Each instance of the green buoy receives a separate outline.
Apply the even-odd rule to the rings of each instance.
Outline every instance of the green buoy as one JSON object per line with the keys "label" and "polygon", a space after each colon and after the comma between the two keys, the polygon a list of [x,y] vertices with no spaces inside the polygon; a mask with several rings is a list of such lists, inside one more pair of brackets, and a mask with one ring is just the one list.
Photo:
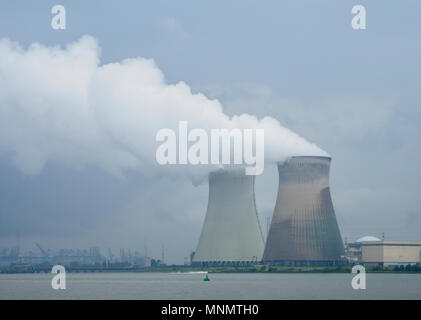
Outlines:
{"label": "green buoy", "polygon": [[210,279],[206,273],[205,279],[204,277],[203,281],[210,281]]}

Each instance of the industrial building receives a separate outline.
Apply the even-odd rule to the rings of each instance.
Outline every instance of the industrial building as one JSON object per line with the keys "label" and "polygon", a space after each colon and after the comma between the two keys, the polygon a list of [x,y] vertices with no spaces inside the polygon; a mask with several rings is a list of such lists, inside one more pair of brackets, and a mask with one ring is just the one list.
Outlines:
{"label": "industrial building", "polygon": [[337,265],[343,263],[344,249],[331,198],[329,186],[329,174],[331,157],[302,156],[291,158],[282,163],[278,163],[279,181],[279,190],[263,257],[265,263],[296,266],[315,265]]}
{"label": "industrial building", "polygon": [[103,258],[98,247],[90,247],[89,251],[85,249],[60,249],[54,252],[49,249],[45,249],[37,243],[35,244],[41,252],[35,253],[31,251],[24,253],[16,247],[9,250],[7,249],[0,250],[0,266],[6,266],[12,264],[22,263],[27,264],[37,264],[46,263],[67,265],[71,263],[90,264],[101,263],[103,262]]}
{"label": "industrial building", "polygon": [[381,241],[380,239],[373,236],[365,236],[363,237],[358,239],[357,241],[348,243],[345,240],[345,256],[348,263],[352,264],[356,264],[361,263],[362,259],[362,255],[361,246],[362,242],[371,241]]}
{"label": "industrial building", "polygon": [[379,265],[381,266],[394,265],[421,264],[421,242],[409,241],[390,241],[380,240],[378,241],[365,241],[359,242],[361,254],[361,263],[365,265]]}
{"label": "industrial building", "polygon": [[208,205],[204,223],[197,248],[192,258],[192,263],[196,265],[221,265],[244,264],[261,261],[264,248],[264,239],[262,234],[256,209],[254,188],[255,180],[255,176],[251,175],[245,175],[244,169],[234,169],[230,170],[223,169],[209,173],[209,192]]}
{"label": "industrial building", "polygon": [[421,263],[421,242],[411,241],[391,241],[381,240],[378,238],[371,236],[365,236],[353,242],[346,244],[346,257],[349,263],[353,264],[376,265],[381,266],[396,265],[419,264]]}

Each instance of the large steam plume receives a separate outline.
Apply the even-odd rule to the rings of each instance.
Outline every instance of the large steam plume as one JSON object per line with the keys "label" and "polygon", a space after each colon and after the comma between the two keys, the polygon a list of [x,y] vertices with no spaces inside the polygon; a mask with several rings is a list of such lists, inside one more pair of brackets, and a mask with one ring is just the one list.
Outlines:
{"label": "large steam plume", "polygon": [[245,114],[230,118],[225,114],[219,101],[209,99],[201,93],[194,94],[186,83],[168,84],[161,71],[152,60],[143,58],[127,59],[117,63],[100,65],[100,47],[92,36],[85,36],[64,48],[48,47],[33,42],[26,50],[18,44],[5,39],[0,39],[0,154],[8,154],[17,168],[26,174],[38,174],[49,161],[61,162],[71,166],[96,165],[113,174],[120,175],[126,170],[136,170],[145,175],[167,174],[197,176],[203,176],[211,168],[203,166],[161,166],[156,163],[155,156],[157,145],[155,138],[157,131],[162,128],[177,128],[179,120],[187,120],[190,128],[261,128],[265,129],[265,162],[276,162],[295,155],[327,155],[324,151],[284,127],[275,119],[268,117],[261,119]]}

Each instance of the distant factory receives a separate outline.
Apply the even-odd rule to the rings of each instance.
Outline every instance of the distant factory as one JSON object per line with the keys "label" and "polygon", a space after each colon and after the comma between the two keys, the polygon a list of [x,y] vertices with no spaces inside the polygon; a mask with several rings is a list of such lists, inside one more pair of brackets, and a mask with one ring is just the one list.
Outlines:
{"label": "distant factory", "polygon": [[45,263],[66,265],[70,263],[90,264],[101,263],[103,262],[103,258],[98,247],[92,247],[88,249],[60,249],[56,251],[49,249],[44,249],[40,244],[36,243],[35,245],[39,250],[39,252],[28,251],[23,253],[18,246],[10,249],[3,248],[0,252],[0,266],[3,266],[13,264],[40,264]]}
{"label": "distant factory", "polygon": [[243,265],[261,263],[265,264],[291,266],[332,266],[362,263],[369,265],[408,264],[419,264],[421,259],[421,242],[382,241],[374,237],[363,238],[356,242],[344,245],[337,221],[331,197],[329,183],[330,157],[308,156],[291,157],[278,165],[279,181],[278,194],[266,242],[263,237],[256,208],[254,186],[254,176],[246,176],[244,170],[233,170],[221,169],[209,174],[209,194],[207,211],[196,251],[191,254],[191,264],[204,266],[217,265]]}
{"label": "distant factory", "polygon": [[371,236],[367,236],[357,240],[356,242],[346,244],[346,257],[350,263],[354,264],[357,263],[372,266],[387,266],[396,265],[421,264],[421,241],[385,241]]}
{"label": "distant factory", "polygon": [[342,240],[336,219],[330,195],[329,184],[329,177],[330,157],[294,157],[278,165],[279,177],[279,186],[278,195],[267,241],[265,245],[256,209],[254,187],[254,176],[246,176],[244,170],[220,170],[209,174],[209,196],[207,212],[196,252],[192,258],[193,264],[209,265],[214,264],[222,265],[255,263],[261,261],[272,264],[289,265],[337,265],[343,261],[344,251]]}
{"label": "distant factory", "polygon": [[[354,242],[343,243],[332,202],[329,183],[331,157],[309,156],[296,156],[278,164],[279,183],[277,196],[272,217],[265,242],[256,208],[255,191],[255,175],[246,175],[244,169],[219,169],[209,174],[209,193],[206,214],[196,250],[190,254],[190,264],[203,267],[210,266],[239,266],[260,264],[288,266],[335,266],[361,264],[370,266],[380,266],[421,264],[421,241],[392,241],[369,236],[363,237]],[[108,256],[102,255],[98,246],[87,249],[62,249],[53,251],[36,244],[37,252],[21,252],[19,248],[19,236],[17,236],[17,246],[10,249],[0,249],[0,267],[15,264],[74,264],[87,265],[122,266],[151,267],[164,265],[164,245],[162,245],[162,259],[153,259],[148,256],[146,243],[143,254],[129,249],[120,249],[119,255],[115,255],[108,248]],[[183,264],[189,265],[187,256]]]}
{"label": "distant factory", "polygon": [[38,250],[37,252],[31,251],[24,252],[17,246],[10,248],[4,248],[0,249],[0,267],[9,266],[15,264],[21,264],[38,265],[43,264],[80,265],[123,265],[121,264],[142,267],[146,267],[150,266],[163,265],[163,258],[160,260],[151,258],[145,254],[143,254],[136,250],[133,251],[129,249],[120,248],[119,255],[113,254],[110,248],[107,255],[103,255],[98,247],[91,247],[88,249],[65,249],[53,250],[42,247],[39,243],[34,243]]}

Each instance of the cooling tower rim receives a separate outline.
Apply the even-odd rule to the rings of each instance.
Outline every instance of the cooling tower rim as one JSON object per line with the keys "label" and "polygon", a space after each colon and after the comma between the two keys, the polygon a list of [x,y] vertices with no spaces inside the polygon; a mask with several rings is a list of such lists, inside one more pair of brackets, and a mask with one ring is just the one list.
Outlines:
{"label": "cooling tower rim", "polygon": [[306,158],[311,158],[322,159],[326,159],[330,160],[333,158],[329,156],[293,156],[288,159]]}
{"label": "cooling tower rim", "polygon": [[245,168],[218,168],[218,169],[211,171],[208,175],[209,177],[214,176],[212,177],[219,176],[241,176],[245,175]]}
{"label": "cooling tower rim", "polygon": [[333,157],[327,156],[292,156],[287,158],[283,161],[278,161],[277,165],[282,165],[287,163],[293,160],[298,160],[302,159],[305,160],[307,159],[312,160],[310,159],[326,161],[331,162],[332,158]]}

